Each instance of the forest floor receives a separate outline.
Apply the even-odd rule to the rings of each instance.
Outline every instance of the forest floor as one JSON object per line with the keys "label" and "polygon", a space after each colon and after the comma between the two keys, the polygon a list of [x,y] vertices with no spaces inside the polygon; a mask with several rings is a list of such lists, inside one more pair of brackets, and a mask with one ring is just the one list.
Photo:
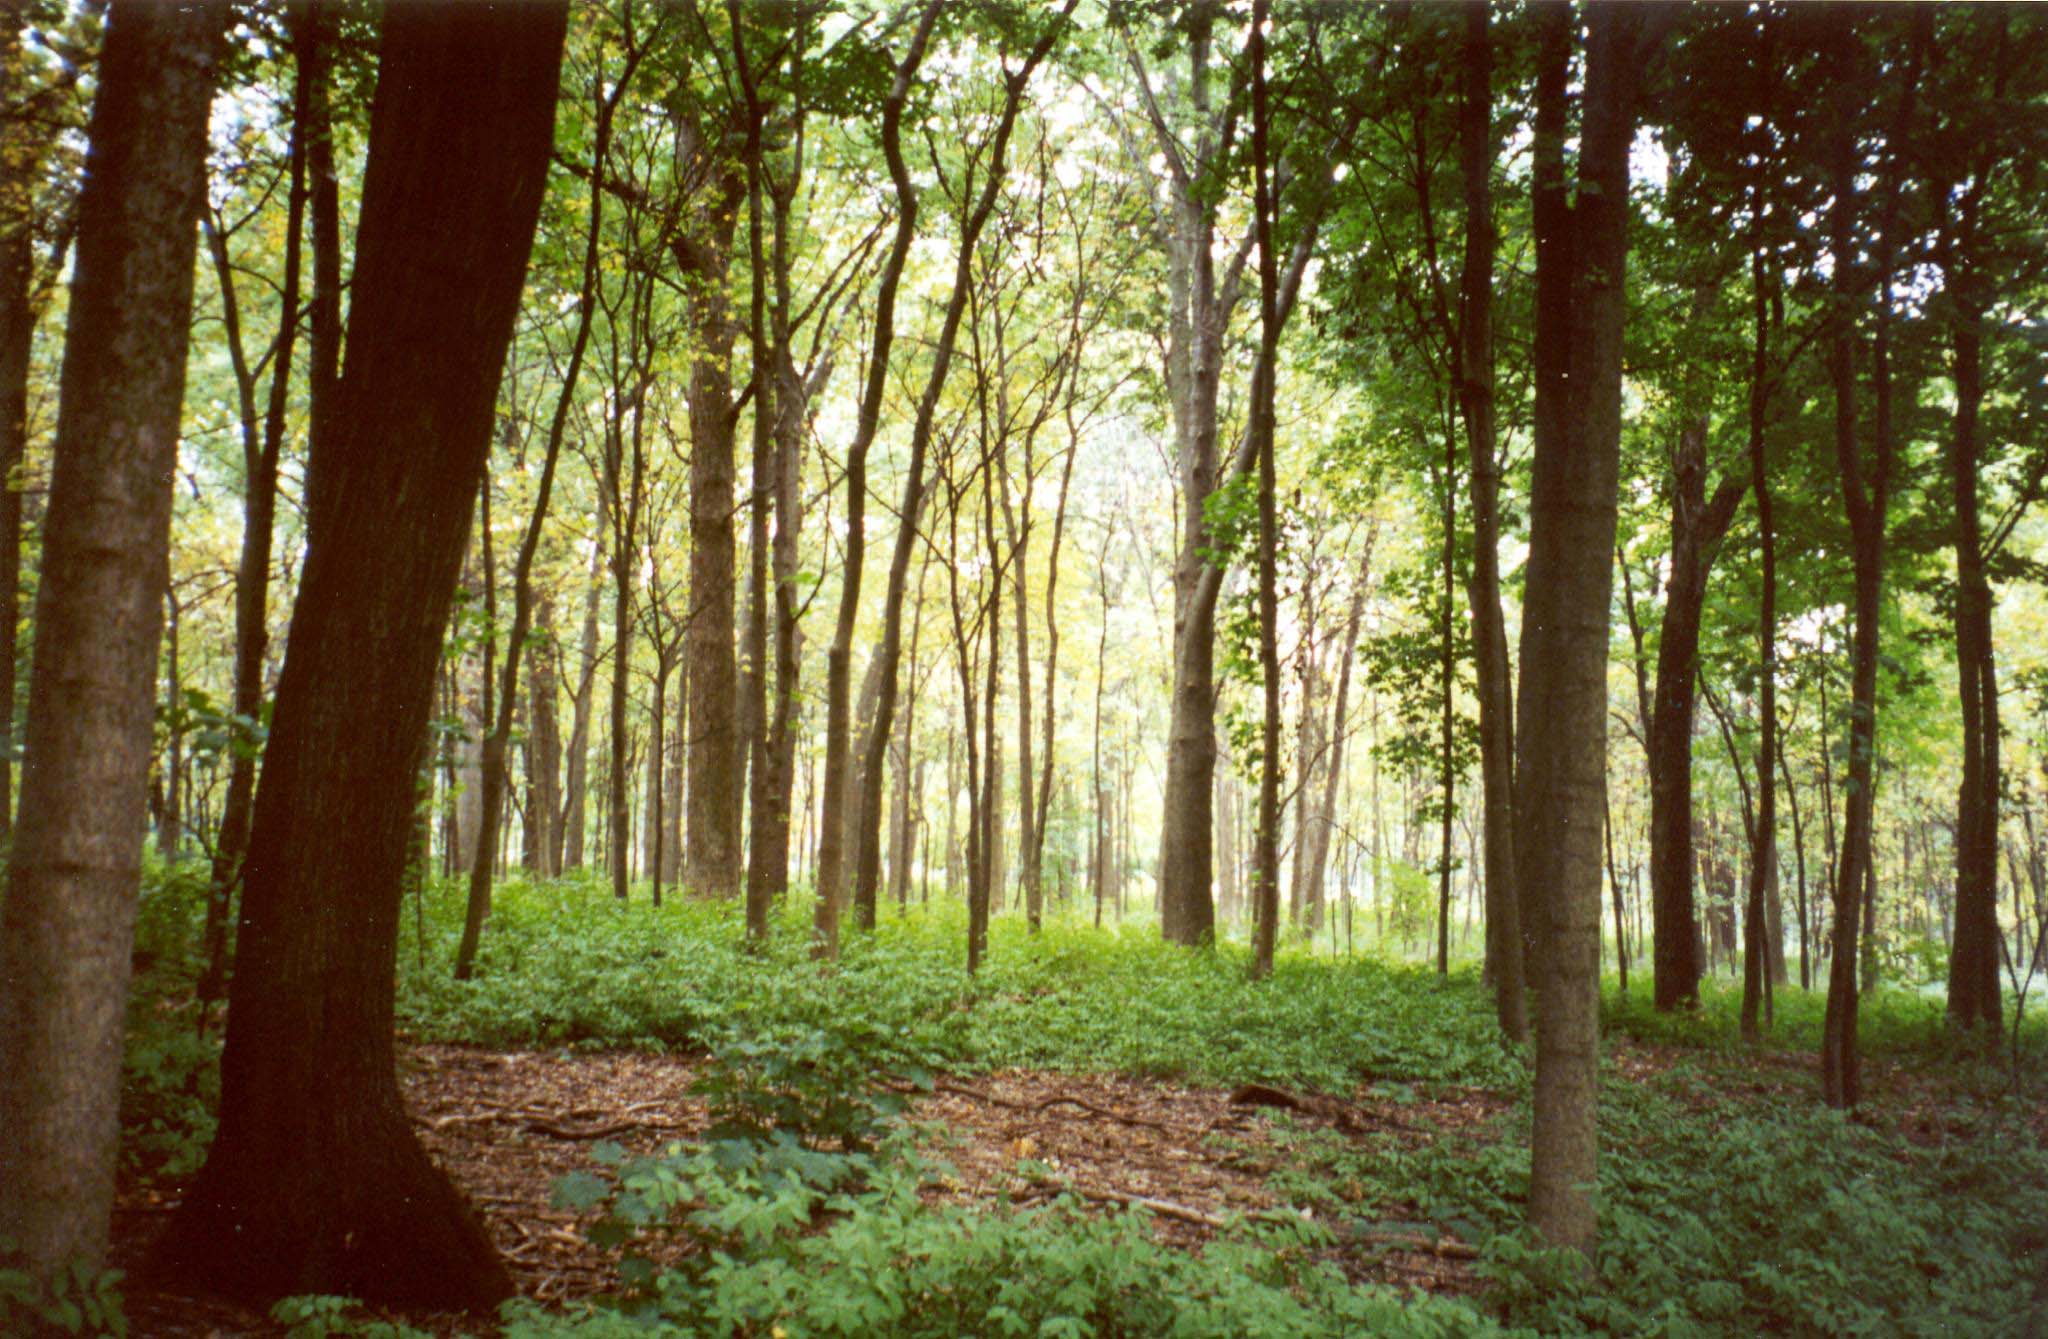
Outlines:
{"label": "forest floor", "polygon": [[1762,1045],[1738,1040],[1735,990],[1709,981],[1698,1010],[1664,1015],[1610,981],[1602,1002],[1602,1244],[1593,1272],[1543,1251],[1527,1233],[1530,1053],[1503,1043],[1476,974],[1289,950],[1271,981],[1250,981],[1241,947],[1194,955],[1159,943],[1153,929],[1050,925],[1037,937],[1004,920],[979,975],[963,971],[958,916],[916,915],[859,940],[829,969],[811,961],[804,907],[791,908],[766,954],[743,948],[732,907],[619,908],[604,887],[577,883],[502,887],[478,978],[456,984],[445,970],[463,914],[460,887],[437,889],[399,955],[399,1078],[421,1139],[475,1206],[522,1298],[503,1317],[398,1315],[326,1298],[291,1302],[298,1321],[154,1290],[137,1268],[212,1141],[219,1038],[194,1028],[190,962],[204,886],[145,888],[142,943],[163,945],[131,1008],[114,1257],[136,1339],[392,1339],[501,1333],[509,1339],[612,1339],[661,1319],[676,1333],[891,1336],[1048,1332],[1228,1336],[1868,1333],[2022,1334],[2048,1295],[2048,1029],[2033,1010],[2012,1063],[1963,1048],[1917,991],[1884,988],[1864,1002],[1864,1100],[1847,1119],[1819,1103],[1820,994],[1788,988]]}
{"label": "forest floor", "polygon": [[[1419,1144],[1453,1131],[1477,1132],[1497,1122],[1513,1103],[1484,1087],[1449,1087],[1399,1103],[1362,1090],[1348,1099],[1257,1084],[1206,1088],[1116,1074],[1072,1074],[1018,1069],[970,1077],[942,1076],[914,1095],[906,1114],[952,1171],[925,1192],[932,1201],[1034,1203],[1065,1193],[1110,1210],[1131,1206],[1149,1211],[1159,1241],[1197,1251],[1224,1227],[1227,1216],[1281,1208],[1270,1177],[1289,1155],[1275,1140],[1276,1127],[1355,1136],[1374,1131]],[[590,1146],[608,1140],[631,1154],[654,1154],[670,1142],[702,1139],[712,1120],[705,1100],[689,1092],[701,1063],[676,1055],[490,1049],[463,1045],[417,1044],[401,1049],[401,1083],[423,1143],[474,1203],[523,1296],[552,1305],[614,1291],[617,1258],[584,1235],[598,1213],[555,1208],[552,1189],[561,1178],[590,1166]],[[1476,1292],[1471,1243],[1418,1229],[1348,1239],[1334,1253],[1349,1277],[1454,1294]],[[133,1334],[168,1339],[222,1339],[285,1334],[288,1327],[244,1306],[131,1287],[126,1299]],[[176,1201],[176,1187],[138,1180],[123,1186],[115,1218],[115,1263],[133,1272]],[[472,1333],[474,1316],[385,1316],[436,1334]]]}
{"label": "forest floor", "polygon": [[[950,1171],[924,1191],[932,1201],[1029,1205],[1066,1193],[1103,1209],[1144,1208],[1161,1243],[1199,1252],[1233,1216],[1287,1208],[1273,1183],[1300,1133],[1320,1131],[1352,1141],[1374,1134],[1414,1147],[1449,1137],[1495,1142],[1514,1103],[1489,1087],[1439,1084],[1394,1098],[1364,1085],[1348,1097],[1255,1084],[1209,1088],[1135,1076],[1014,1070],[938,1078],[915,1094],[906,1114]],[[411,1044],[401,1050],[401,1081],[423,1143],[473,1202],[523,1296],[554,1306],[615,1291],[617,1258],[585,1235],[598,1212],[557,1207],[552,1192],[559,1179],[591,1166],[590,1147],[606,1140],[637,1156],[703,1138],[713,1119],[705,1100],[690,1091],[702,1061],[670,1054],[510,1050],[446,1044]],[[1369,1207],[1393,1229],[1343,1234],[1327,1255],[1350,1278],[1451,1295],[1478,1295],[1475,1245],[1432,1227],[1417,1204],[1386,1201]],[[1923,1148],[1953,1137],[1965,1117],[1947,1084],[1903,1065],[1874,1061],[1866,1069],[1872,1093],[1860,1120]],[[166,1292],[131,1290],[127,1298],[132,1334],[173,1339],[229,1339],[286,1334],[289,1327],[248,1308]],[[1703,1117],[1725,1100],[1797,1096],[1809,1083],[1814,1056],[1776,1051],[1718,1071],[1690,1100]],[[139,1181],[124,1186],[115,1220],[117,1265],[137,1266],[176,1199],[176,1188]],[[1667,1074],[1691,1056],[1687,1049],[1622,1039],[1608,1043],[1609,1063],[1631,1082]],[[438,1335],[474,1334],[476,1317],[384,1314],[380,1318]],[[2048,1105],[2033,1112],[2036,1138],[2048,1146]],[[1372,1192],[1355,1182],[1339,1188],[1346,1199],[1363,1200]]]}

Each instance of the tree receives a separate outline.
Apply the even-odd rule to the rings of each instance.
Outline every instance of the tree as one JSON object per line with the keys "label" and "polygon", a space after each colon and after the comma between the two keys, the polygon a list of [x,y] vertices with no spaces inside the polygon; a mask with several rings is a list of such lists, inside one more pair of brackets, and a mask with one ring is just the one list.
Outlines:
{"label": "tree", "polygon": [[287,1293],[338,1293],[408,1305],[474,1307],[499,1301],[510,1283],[467,1206],[416,1141],[395,1083],[392,1025],[396,921],[436,667],[475,495],[492,438],[494,401],[545,181],[566,5],[393,7],[386,12],[357,243],[346,359],[332,433],[311,463],[309,543],[245,861],[238,966],[231,991],[218,1138],[156,1254],[156,1267],[183,1285],[263,1300]]}
{"label": "tree", "polygon": [[207,121],[226,13],[219,3],[176,8],[125,0],[111,7],[98,73],[67,328],[49,513],[44,538],[26,744],[36,766],[25,771],[0,928],[0,1238],[13,1240],[29,1273],[47,1281],[70,1261],[96,1269],[104,1258],[114,1187],[120,1064],[152,739],[156,659],[167,578],[172,489],[184,384],[199,206],[204,188]]}
{"label": "tree", "polygon": [[1608,616],[1617,510],[1629,151],[1644,43],[1640,10],[1604,5],[1591,11],[1577,197],[1564,197],[1563,102],[1571,41],[1571,12],[1563,7],[1539,11],[1536,165],[1539,357],[1546,325],[1568,337],[1562,366],[1538,367],[1538,409],[1518,724],[1517,831],[1546,835],[1519,846],[1519,888],[1541,900],[1536,981],[1539,997],[1530,1217],[1549,1243],[1590,1255],[1596,1233],[1599,927],[1606,750]]}

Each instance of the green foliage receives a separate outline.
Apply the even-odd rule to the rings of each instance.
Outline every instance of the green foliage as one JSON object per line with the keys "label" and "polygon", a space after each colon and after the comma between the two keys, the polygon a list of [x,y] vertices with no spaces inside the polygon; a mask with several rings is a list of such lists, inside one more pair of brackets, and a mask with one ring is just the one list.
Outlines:
{"label": "green foliage", "polygon": [[354,1298],[325,1295],[302,1295],[281,1299],[271,1309],[269,1318],[287,1327],[285,1339],[426,1339],[427,1331],[359,1314],[363,1305]]}
{"label": "green foliage", "polygon": [[1126,1072],[1217,1083],[1260,1081],[1345,1091],[1365,1077],[1509,1085],[1520,1080],[1523,1062],[1501,1044],[1485,1002],[1463,977],[1444,984],[1427,971],[1366,959],[1333,963],[1299,951],[1283,956],[1272,981],[1250,983],[1238,948],[1195,954],[1159,942],[1150,930],[1099,931],[1053,918],[1035,938],[1014,920],[996,921],[989,960],[976,977],[965,972],[963,916],[954,908],[886,921],[876,935],[850,938],[837,968],[823,970],[809,960],[808,906],[792,897],[766,949],[744,950],[737,908],[689,901],[621,908],[601,884],[574,879],[543,886],[512,882],[500,887],[474,981],[457,984],[447,971],[461,914],[460,888],[443,884],[429,890],[426,966],[401,947],[401,1024],[422,1037],[505,1045],[602,1044],[696,1049],[727,1045],[734,1036],[819,1038],[814,1065],[867,1064],[913,1078],[920,1069],[984,1070],[1013,1066]]}
{"label": "green foliage", "polygon": [[945,1169],[922,1163],[898,1137],[877,1157],[807,1151],[792,1140],[728,1141],[625,1164],[610,1176],[606,1215],[592,1234],[609,1245],[665,1232],[688,1243],[679,1267],[658,1271],[645,1256],[627,1254],[619,1272],[626,1291],[609,1307],[561,1317],[520,1302],[507,1308],[507,1339],[638,1334],[880,1337],[1166,1335],[1180,1336],[1459,1335],[1492,1333],[1496,1327],[1464,1303],[1354,1286],[1316,1255],[1329,1241],[1316,1227],[1290,1215],[1238,1225],[1199,1255],[1156,1243],[1142,1213],[1096,1216],[1068,1198],[1031,1210],[929,1203],[921,1194],[943,1180]]}
{"label": "green foliage", "polygon": [[0,1334],[29,1336],[103,1336],[107,1339],[124,1339],[129,1332],[120,1289],[121,1271],[90,1268],[76,1260],[59,1271],[50,1282],[40,1281],[27,1271],[9,1266],[16,1257],[13,1241],[0,1239]]}
{"label": "green foliage", "polygon": [[1406,1202],[1431,1223],[1483,1244],[1481,1267],[1503,1320],[1546,1334],[1991,1334],[2011,1332],[2029,1304],[2035,1267],[2029,1258],[2048,1243],[2048,1160],[2015,1121],[1987,1114],[1962,1139],[1920,1149],[1809,1103],[1729,1098],[1729,1087],[1684,1064],[1646,1085],[1609,1079],[1602,1093],[1601,1240],[1590,1274],[1572,1257],[1545,1250],[1526,1233],[1523,1206],[1529,1172],[1525,1110],[1506,1129],[1436,1136],[1412,1146],[1382,1135],[1354,1144],[1323,1137],[1308,1141],[1307,1163],[1325,1183],[1376,1185],[1389,1202]]}

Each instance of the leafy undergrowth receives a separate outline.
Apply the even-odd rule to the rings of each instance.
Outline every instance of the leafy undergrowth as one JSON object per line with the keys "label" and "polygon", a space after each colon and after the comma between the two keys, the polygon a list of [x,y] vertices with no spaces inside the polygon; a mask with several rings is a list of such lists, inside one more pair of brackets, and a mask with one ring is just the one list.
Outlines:
{"label": "leafy undergrowth", "polygon": [[[745,1336],[1535,1334],[2024,1334],[2048,1255],[2048,1170],[2039,1107],[1951,1041],[1928,1004],[1902,992],[1866,1002],[1863,1037],[1882,1081],[1854,1120],[1819,1107],[1810,1063],[1819,999],[1788,991],[1763,1048],[1738,1044],[1730,994],[1711,985],[1698,1012],[1670,1018],[1610,992],[1604,1010],[1611,1055],[1603,1091],[1602,1238],[1592,1270],[1537,1248],[1521,1224],[1528,1177],[1527,1059],[1498,1041],[1476,979],[1380,963],[1285,956],[1274,980],[1252,985],[1234,949],[1198,955],[1160,946],[1149,928],[1118,933],[1056,923],[1035,939],[1003,920],[979,978],[964,973],[962,922],[944,913],[890,919],[831,970],[811,962],[801,906],[786,912],[765,950],[743,949],[735,909],[694,904],[619,907],[593,882],[502,888],[475,982],[447,979],[460,898],[442,887],[408,910],[401,960],[400,1025],[415,1038],[501,1046],[708,1052],[698,1091],[722,1116],[705,1140],[634,1155],[610,1147],[560,1189],[619,1263],[615,1298],[564,1310],[513,1303],[502,1332],[523,1339],[661,1334]],[[1257,1081],[1341,1096],[1415,1092],[1474,1117],[1394,1130],[1283,1122],[1266,1151],[1279,1210],[1233,1217],[1197,1251],[1162,1242],[1143,1216],[1064,1196],[1047,1203],[957,1202],[936,1194],[950,1173],[900,1117],[898,1095],[937,1074],[1005,1068],[1112,1071],[1221,1085]],[[189,987],[190,888],[173,879],[154,883],[142,920],[150,968],[134,1008],[123,1162],[132,1174],[177,1177],[202,1151],[212,1098],[209,1045],[196,1041],[177,990]],[[1481,1292],[1431,1296],[1347,1273],[1358,1243],[1391,1228],[1470,1253]],[[378,1333],[325,1301],[292,1321],[300,1334]]]}

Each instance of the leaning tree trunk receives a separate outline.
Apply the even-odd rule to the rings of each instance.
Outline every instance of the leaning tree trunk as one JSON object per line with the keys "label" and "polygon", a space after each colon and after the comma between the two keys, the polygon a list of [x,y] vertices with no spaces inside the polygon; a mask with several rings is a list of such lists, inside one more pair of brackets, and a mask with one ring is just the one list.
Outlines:
{"label": "leaning tree trunk", "polygon": [[[483,924],[491,907],[491,878],[509,769],[509,754],[521,656],[535,610],[532,571],[549,508],[558,461],[592,329],[598,280],[604,192],[593,190],[588,211],[576,326],[550,425],[534,502],[514,561],[513,608],[495,714],[481,748],[481,789],[479,844],[470,868],[463,928],[454,965],[454,978],[466,981],[471,975]],[[631,58],[609,95],[602,92],[601,80],[592,155],[594,176],[602,177],[609,154],[614,112],[629,83],[637,60]]]}
{"label": "leaning tree trunk", "polygon": [[1704,487],[1706,422],[1697,420],[1684,426],[1673,456],[1671,556],[1654,691],[1649,748],[1651,805],[1650,828],[1654,1004],[1665,1011],[1697,1000],[1701,969],[1695,931],[1692,789],[1692,744],[1699,642],[1707,581],[1721,539],[1747,486],[1739,474],[1724,479],[1709,500]]}
{"label": "leaning tree trunk", "polygon": [[122,1039],[153,734],[154,683],[167,573],[172,487],[183,393],[198,213],[204,189],[207,117],[226,6],[211,3],[179,9],[144,2],[113,5],[100,59],[71,291],[48,517],[44,534],[26,743],[36,765],[25,773],[0,925],[0,1238],[12,1239],[7,1263],[51,1282],[73,1261],[95,1271],[104,1260],[113,1194]]}
{"label": "leaning tree trunk", "polygon": [[[1032,76],[1063,32],[1076,0],[1067,0],[1015,71],[1005,74],[1005,96],[998,122],[986,150],[985,177],[977,199],[962,223],[953,285],[911,431],[910,453],[885,595],[882,640],[876,654],[881,668],[880,695],[864,744],[858,796],[859,844],[855,856],[855,902],[857,922],[864,931],[874,929],[880,878],[881,814],[887,750],[893,724],[902,636],[902,611],[911,556],[916,547],[925,485],[924,470],[938,409],[972,282],[979,238],[998,201],[1005,176],[1006,150]],[[988,772],[997,774],[992,753]],[[999,602],[992,617],[1000,618]]]}
{"label": "leaning tree trunk", "polygon": [[[1633,136],[1641,14],[1619,6],[1591,12],[1578,200],[1539,248],[1539,268],[1566,265],[1570,288],[1567,396],[1554,433],[1536,450],[1527,587],[1549,595],[1530,609],[1522,640],[1517,831],[1545,835],[1518,847],[1520,887],[1539,891],[1544,919],[1537,954],[1539,1002],[1529,1209],[1531,1220],[1550,1245],[1591,1255],[1596,1233],[1598,1006],[1603,807],[1605,788],[1608,629],[1618,490],[1629,145]],[[1570,37],[1568,12],[1545,15],[1538,93],[1549,132],[1559,131]],[[1538,151],[1559,154],[1554,139]]]}
{"label": "leaning tree trunk", "polygon": [[231,993],[217,1141],[159,1248],[157,1267],[180,1285],[256,1300],[318,1292],[419,1307],[490,1307],[512,1286],[473,1213],[417,1141],[396,1082],[392,1031],[398,907],[435,675],[473,501],[488,454],[496,393],[544,187],[567,6],[530,4],[494,10],[476,6],[393,6],[386,15],[357,242],[347,359],[332,435],[310,462],[316,504],[246,859],[238,963]]}

